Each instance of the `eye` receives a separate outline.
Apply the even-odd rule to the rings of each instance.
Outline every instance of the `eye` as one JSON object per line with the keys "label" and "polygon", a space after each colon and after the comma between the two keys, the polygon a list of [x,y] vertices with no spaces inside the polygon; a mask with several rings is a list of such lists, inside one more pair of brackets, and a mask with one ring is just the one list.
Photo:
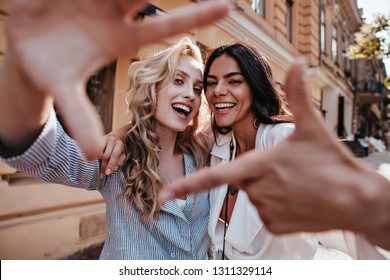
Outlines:
{"label": "eye", "polygon": [[214,86],[218,83],[215,81],[210,81],[212,80],[208,81],[207,80],[207,85],[208,87],[213,86]]}
{"label": "eye", "polygon": [[242,81],[237,79],[233,79],[229,81],[229,84],[236,85],[243,83],[242,82]]}
{"label": "eye", "polygon": [[174,84],[179,85],[183,85],[184,83],[182,79],[180,78],[175,78],[174,80]]}
{"label": "eye", "polygon": [[201,95],[202,93],[202,88],[200,87],[194,87],[193,89],[196,94]]}

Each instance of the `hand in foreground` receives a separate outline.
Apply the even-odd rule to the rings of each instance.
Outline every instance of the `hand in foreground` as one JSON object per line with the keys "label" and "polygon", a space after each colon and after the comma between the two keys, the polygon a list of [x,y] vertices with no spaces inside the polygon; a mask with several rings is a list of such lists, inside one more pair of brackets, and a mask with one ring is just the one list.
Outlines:
{"label": "hand in foreground", "polygon": [[[71,134],[79,143],[88,158],[93,158],[99,154],[99,143],[98,139],[103,134],[100,121],[95,110],[84,92],[85,82],[92,73],[116,58],[120,56],[133,53],[141,46],[190,29],[208,24],[226,15],[229,10],[229,3],[225,1],[209,1],[195,6],[193,5],[174,11],[168,16],[161,16],[142,24],[129,21],[147,2],[139,0],[115,0],[105,1],[87,0],[79,1],[73,0],[63,1],[41,0],[37,1],[21,0],[16,2],[7,21],[6,27],[8,39],[7,53],[4,61],[8,61],[7,71],[15,70],[26,85],[28,94],[35,94],[36,99],[41,98],[43,105],[38,104],[36,108],[41,109],[52,97],[60,111]],[[3,139],[5,146],[13,136],[9,131]],[[20,136],[24,137],[23,132],[18,132]]]}
{"label": "hand in foreground", "polygon": [[160,195],[162,201],[189,193],[196,192],[217,186],[223,183],[231,183],[246,191],[268,229],[274,233],[287,233],[301,231],[321,231],[338,228],[364,233],[370,241],[386,249],[390,249],[390,183],[382,176],[358,162],[348,150],[329,131],[318,111],[313,107],[309,96],[306,91],[303,78],[304,70],[304,63],[299,61],[291,67],[286,80],[286,91],[288,100],[295,119],[296,129],[291,135],[277,146],[264,151],[252,151],[242,155],[229,163],[202,170],[186,178],[180,179],[164,187]]}

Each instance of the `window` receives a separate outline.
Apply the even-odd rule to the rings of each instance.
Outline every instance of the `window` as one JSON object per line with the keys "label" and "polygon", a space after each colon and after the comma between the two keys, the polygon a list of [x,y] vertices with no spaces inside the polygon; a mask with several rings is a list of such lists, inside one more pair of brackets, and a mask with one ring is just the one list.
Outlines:
{"label": "window", "polygon": [[[113,100],[114,98],[115,84],[116,66],[116,62],[112,62],[110,65],[106,66],[93,74],[89,78],[87,82],[86,88],[86,92],[88,97],[95,108],[97,112],[101,119],[104,129],[104,133],[108,133],[112,131]],[[62,115],[56,106],[54,108],[58,119],[65,131],[69,134]]]}
{"label": "window", "polygon": [[326,27],[325,20],[326,16],[323,4],[322,4],[320,9],[320,43],[321,53],[325,53],[326,51]]}
{"label": "window", "polygon": [[342,65],[344,72],[346,72],[350,70],[349,60],[346,55],[347,49],[347,44],[348,46],[347,40],[344,36],[344,38],[342,42]]}
{"label": "window", "polygon": [[114,61],[113,63],[105,67],[90,77],[88,81],[86,90],[87,94],[91,101],[94,105],[101,118],[104,127],[105,133],[111,132],[112,128],[112,122],[113,106],[114,92],[115,78],[116,68],[116,64]]}
{"label": "window", "polygon": [[262,17],[265,18],[265,0],[253,0],[252,3],[252,9],[258,14]]}
{"label": "window", "polygon": [[338,30],[336,26],[333,26],[332,31],[332,58],[335,63],[338,63]]}
{"label": "window", "polygon": [[287,11],[286,16],[286,20],[287,34],[287,38],[291,43],[292,41],[292,31],[293,19],[292,21],[293,15],[293,1],[291,0],[286,0]]}

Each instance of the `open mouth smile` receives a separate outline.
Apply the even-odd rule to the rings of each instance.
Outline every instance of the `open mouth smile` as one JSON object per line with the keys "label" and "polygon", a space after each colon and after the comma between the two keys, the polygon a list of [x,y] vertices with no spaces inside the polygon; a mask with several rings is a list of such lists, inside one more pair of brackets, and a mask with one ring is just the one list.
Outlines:
{"label": "open mouth smile", "polygon": [[174,103],[176,104],[172,104],[172,108],[180,114],[183,114],[181,115],[188,116],[191,112],[193,110],[189,107],[183,104],[179,103]]}
{"label": "open mouth smile", "polygon": [[222,111],[230,109],[236,106],[236,104],[234,103],[228,102],[224,102],[222,103],[215,103],[214,106],[215,110],[220,111]]}

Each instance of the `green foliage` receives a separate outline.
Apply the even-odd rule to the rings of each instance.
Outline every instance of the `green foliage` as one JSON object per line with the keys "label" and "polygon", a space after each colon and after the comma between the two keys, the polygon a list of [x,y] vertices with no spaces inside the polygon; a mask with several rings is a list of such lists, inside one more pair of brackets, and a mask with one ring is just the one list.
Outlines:
{"label": "green foliage", "polygon": [[382,15],[376,17],[374,22],[370,24],[363,24],[358,32],[354,33],[355,40],[355,44],[349,46],[347,53],[347,57],[351,59],[355,59],[362,58],[371,59],[375,57],[379,59],[386,57],[390,57],[390,19]]}

